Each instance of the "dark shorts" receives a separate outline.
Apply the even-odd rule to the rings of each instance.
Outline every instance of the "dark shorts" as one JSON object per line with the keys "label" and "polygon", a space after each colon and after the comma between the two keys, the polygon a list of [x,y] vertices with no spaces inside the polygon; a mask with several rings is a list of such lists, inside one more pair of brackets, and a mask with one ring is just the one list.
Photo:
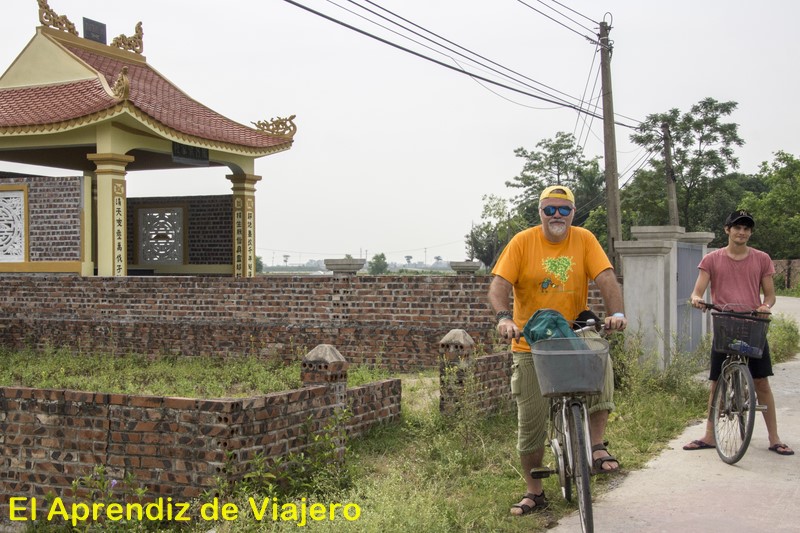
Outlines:
{"label": "dark shorts", "polygon": [[[771,360],[768,342],[766,341],[761,358],[749,358],[748,365],[751,374],[754,379],[765,378],[773,375]],[[722,365],[727,355],[716,352],[712,347],[711,358],[711,364],[709,380],[713,381],[717,381],[721,372]]]}

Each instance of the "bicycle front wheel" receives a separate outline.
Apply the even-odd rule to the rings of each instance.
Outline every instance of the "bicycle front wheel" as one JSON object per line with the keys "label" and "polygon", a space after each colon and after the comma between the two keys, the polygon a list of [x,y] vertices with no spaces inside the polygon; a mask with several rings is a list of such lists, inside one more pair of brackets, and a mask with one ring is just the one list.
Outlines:
{"label": "bicycle front wheel", "polygon": [[749,445],[753,431],[756,408],[756,400],[753,380],[748,368],[743,364],[731,364],[724,369],[717,382],[712,402],[710,413],[712,420],[718,455],[725,463],[733,464],[739,461],[744,455]]}
{"label": "bicycle front wheel", "polygon": [[569,425],[571,436],[570,442],[573,467],[573,479],[575,483],[582,531],[586,533],[593,533],[593,518],[590,485],[590,459],[587,455],[587,445],[586,440],[588,436],[584,431],[584,411],[579,403],[570,406],[570,416]]}

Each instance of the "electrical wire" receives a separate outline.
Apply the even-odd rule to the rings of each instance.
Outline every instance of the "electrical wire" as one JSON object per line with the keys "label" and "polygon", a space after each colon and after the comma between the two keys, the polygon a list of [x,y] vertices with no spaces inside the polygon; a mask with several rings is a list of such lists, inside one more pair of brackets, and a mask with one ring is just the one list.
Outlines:
{"label": "electrical wire", "polygon": [[[546,4],[543,0],[536,0],[541,4],[550,9],[554,11],[574,24],[590,32],[595,30],[587,27],[561,12],[555,8]],[[588,20],[596,25],[600,24],[582,14],[581,16],[588,19]],[[580,14],[571,9],[569,10],[579,14]],[[563,7],[567,7],[560,4]]]}
{"label": "electrical wire", "polygon": [[[504,66],[482,55],[460,45],[391,11],[369,0],[363,0],[367,3],[414,27],[466,52],[487,62],[535,84],[546,88],[553,92],[558,93],[566,97],[579,102],[579,99],[533,79],[513,69]],[[353,0],[346,0],[351,3],[381,18],[433,43],[474,63],[498,74],[530,88],[541,92],[555,99],[561,99],[559,97],[537,88],[483,64],[459,52],[441,44],[405,26],[359,4]],[[412,38],[405,37],[415,43]],[[335,3],[331,0],[326,0],[330,3]]]}
{"label": "electrical wire", "polygon": [[[413,55],[453,71],[470,76],[499,87],[536,99],[571,109],[580,113],[592,115],[598,118],[603,119],[600,115],[595,115],[573,104],[555,100],[531,93],[485,77],[477,74],[468,72],[400,45],[356,27],[352,25],[292,0],[284,0],[285,2],[300,8],[325,19],[340,25],[346,28]],[[615,120],[614,124],[631,129],[635,129],[637,127],[624,123]]]}
{"label": "electrical wire", "polygon": [[603,47],[596,38],[589,37],[568,26],[548,15],[540,10],[521,0],[516,0],[521,4],[538,13],[570,31],[584,38],[590,42],[595,43]]}

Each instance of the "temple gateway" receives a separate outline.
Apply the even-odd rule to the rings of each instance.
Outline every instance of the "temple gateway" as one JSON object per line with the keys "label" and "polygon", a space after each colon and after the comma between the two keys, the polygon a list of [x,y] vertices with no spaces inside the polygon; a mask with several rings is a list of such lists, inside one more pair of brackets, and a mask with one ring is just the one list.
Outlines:
{"label": "temple gateway", "polygon": [[[143,52],[143,27],[140,21],[131,36],[121,35],[105,44],[105,26],[84,18],[83,38],[68,17],[55,13],[46,0],[38,0],[41,27],[0,78],[0,161],[66,169],[78,174],[56,178],[0,171],[0,272],[28,272],[75,273],[86,276],[124,276],[129,274],[223,274],[241,277],[255,276],[255,185],[261,178],[254,173],[255,159],[290,149],[296,129],[293,116],[253,122],[253,127],[242,125],[215,112],[191,98],[148,64]],[[183,169],[189,173],[198,166],[224,167],[232,186],[232,195],[128,198],[126,194],[126,173],[146,170]]]}

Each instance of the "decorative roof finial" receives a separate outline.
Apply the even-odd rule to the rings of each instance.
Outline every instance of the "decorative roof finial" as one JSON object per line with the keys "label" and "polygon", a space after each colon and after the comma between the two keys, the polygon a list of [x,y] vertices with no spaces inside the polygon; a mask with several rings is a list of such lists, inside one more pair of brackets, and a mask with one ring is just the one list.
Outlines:
{"label": "decorative roof finial", "polygon": [[71,33],[77,36],[78,34],[74,24],[64,15],[58,15],[48,4],[47,0],[37,0],[39,7],[39,19],[42,25],[53,27],[57,29]]}
{"label": "decorative roof finial", "polygon": [[282,118],[280,117],[274,118],[269,121],[263,121],[251,122],[258,130],[275,135],[292,138],[297,131],[297,127],[292,120],[296,117],[296,115],[292,115],[287,118]]}
{"label": "decorative roof finial", "polygon": [[112,46],[134,52],[141,55],[143,50],[143,36],[142,23],[141,21],[136,24],[134,36],[128,37],[122,34],[114,38],[110,45]]}
{"label": "decorative roof finial", "polygon": [[128,67],[124,65],[116,80],[112,89],[113,92],[116,97],[121,100],[126,100],[130,93],[130,81],[128,75]]}

